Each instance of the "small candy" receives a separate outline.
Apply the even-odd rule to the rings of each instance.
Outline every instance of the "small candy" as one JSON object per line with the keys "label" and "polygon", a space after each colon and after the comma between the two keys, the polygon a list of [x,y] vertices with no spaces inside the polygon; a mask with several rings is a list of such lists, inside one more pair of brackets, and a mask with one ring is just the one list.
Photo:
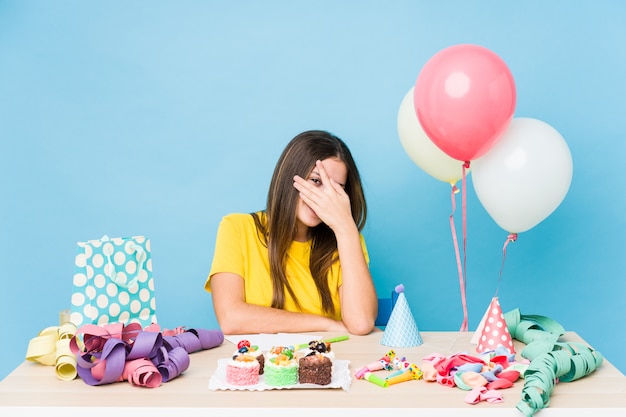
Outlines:
{"label": "small candy", "polygon": [[331,345],[329,342],[317,341],[313,341],[309,342],[309,348],[312,350],[322,353],[330,352],[331,350]]}
{"label": "small candy", "polygon": [[290,351],[291,349],[287,347],[281,346],[274,346],[268,351],[272,354],[277,355],[285,352],[286,351]]}
{"label": "small candy", "polygon": [[271,361],[278,365],[284,364],[288,364],[293,358],[293,356],[289,354],[290,352],[291,351],[287,350],[279,354],[275,357],[270,359],[270,361]]}
{"label": "small candy", "polygon": [[247,340],[242,340],[238,342],[237,347],[239,349],[243,348],[241,347],[247,347],[248,349],[251,345],[249,341]]}

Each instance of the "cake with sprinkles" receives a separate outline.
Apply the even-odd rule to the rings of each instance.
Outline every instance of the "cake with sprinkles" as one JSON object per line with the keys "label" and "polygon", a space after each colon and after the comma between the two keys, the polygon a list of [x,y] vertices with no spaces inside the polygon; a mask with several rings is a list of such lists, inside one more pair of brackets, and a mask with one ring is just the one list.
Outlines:
{"label": "cake with sprinkles", "polygon": [[280,387],[294,385],[298,383],[298,362],[295,357],[294,351],[287,347],[272,347],[268,352],[265,360],[264,373],[264,381],[267,386]]}
{"label": "cake with sprinkles", "polygon": [[246,386],[258,384],[259,380],[259,373],[260,365],[258,360],[254,356],[241,353],[236,353],[228,362],[226,365],[226,383],[237,386]]}

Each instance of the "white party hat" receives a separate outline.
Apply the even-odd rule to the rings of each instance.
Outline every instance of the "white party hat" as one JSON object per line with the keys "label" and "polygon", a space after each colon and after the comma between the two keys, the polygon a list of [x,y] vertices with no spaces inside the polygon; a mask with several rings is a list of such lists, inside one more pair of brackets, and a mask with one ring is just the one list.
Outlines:
{"label": "white party hat", "polygon": [[404,292],[404,287],[400,285],[394,290],[399,294],[385,329],[381,344],[386,346],[397,347],[411,347],[420,346],[423,342]]}
{"label": "white party hat", "polygon": [[489,307],[479,327],[476,332],[480,335],[477,343],[476,352],[481,353],[488,351],[495,350],[498,346],[502,346],[508,350],[512,354],[516,354],[512,338],[510,334],[499,302],[498,297],[493,297]]}
{"label": "white party hat", "polygon": [[490,305],[485,312],[478,326],[475,331],[471,340],[471,344],[477,345],[480,338],[481,337],[485,322],[486,321],[490,311],[491,307]]}

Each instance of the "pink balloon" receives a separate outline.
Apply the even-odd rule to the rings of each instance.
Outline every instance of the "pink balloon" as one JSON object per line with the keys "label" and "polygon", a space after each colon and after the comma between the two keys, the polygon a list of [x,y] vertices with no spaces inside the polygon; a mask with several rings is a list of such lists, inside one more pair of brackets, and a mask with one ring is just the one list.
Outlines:
{"label": "pink balloon", "polygon": [[414,92],[414,101],[416,114],[426,134],[440,149],[454,159],[469,162],[485,154],[505,132],[513,117],[516,103],[516,91],[513,77],[509,69],[502,59],[489,49],[477,45],[463,44],[449,47],[435,54],[423,67],[416,81]]}

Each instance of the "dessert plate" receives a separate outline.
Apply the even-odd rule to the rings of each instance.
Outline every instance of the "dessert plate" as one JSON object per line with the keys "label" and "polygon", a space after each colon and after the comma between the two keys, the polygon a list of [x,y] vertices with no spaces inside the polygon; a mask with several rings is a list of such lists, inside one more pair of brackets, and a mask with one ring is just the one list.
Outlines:
{"label": "dessert plate", "polygon": [[211,378],[209,384],[209,389],[214,391],[219,390],[232,390],[255,391],[260,391],[278,389],[308,389],[341,388],[345,390],[349,390],[351,383],[351,378],[348,360],[334,360],[331,383],[327,385],[308,384],[297,384],[278,387],[270,386],[266,385],[264,381],[264,375],[260,375],[258,383],[254,385],[242,386],[231,385],[226,382],[226,366],[229,360],[226,358],[218,359],[218,366]]}

